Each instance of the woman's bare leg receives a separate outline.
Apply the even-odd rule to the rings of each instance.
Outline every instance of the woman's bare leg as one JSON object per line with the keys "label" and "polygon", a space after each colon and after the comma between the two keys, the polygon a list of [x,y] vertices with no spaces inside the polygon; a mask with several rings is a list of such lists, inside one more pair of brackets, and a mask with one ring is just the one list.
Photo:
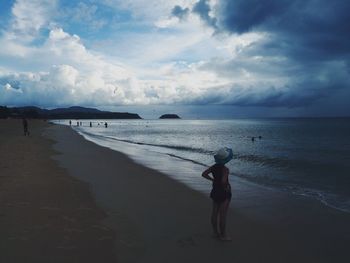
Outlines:
{"label": "woman's bare leg", "polygon": [[226,230],[226,223],[227,213],[230,201],[230,199],[226,199],[223,203],[220,204],[219,211],[219,216],[220,220],[219,224],[220,228],[220,235],[221,239],[227,241],[231,240],[229,236],[227,235]]}
{"label": "woman's bare leg", "polygon": [[211,218],[211,222],[213,230],[213,235],[217,237],[219,237],[220,236],[218,230],[218,224],[219,208],[219,204],[218,204],[214,202],[213,201],[213,206]]}

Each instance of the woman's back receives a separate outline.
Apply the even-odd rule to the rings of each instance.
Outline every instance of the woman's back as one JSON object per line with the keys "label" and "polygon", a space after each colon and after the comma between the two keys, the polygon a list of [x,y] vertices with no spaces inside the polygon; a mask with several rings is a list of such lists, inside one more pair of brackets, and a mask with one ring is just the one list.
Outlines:
{"label": "woman's back", "polygon": [[225,181],[227,182],[223,182],[223,179],[222,179],[224,175],[225,169],[227,169],[224,165],[220,164],[214,164],[211,169],[213,176],[213,185],[218,186],[223,186],[229,182]]}

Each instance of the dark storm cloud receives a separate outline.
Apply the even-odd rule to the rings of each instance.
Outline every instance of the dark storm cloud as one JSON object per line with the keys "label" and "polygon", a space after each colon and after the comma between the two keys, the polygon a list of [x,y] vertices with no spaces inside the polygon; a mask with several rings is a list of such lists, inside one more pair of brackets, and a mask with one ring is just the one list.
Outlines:
{"label": "dark storm cloud", "polygon": [[[193,7],[192,12],[197,15],[210,26],[216,29],[217,32],[225,32],[241,34],[256,31],[269,33],[274,37],[271,42],[265,44],[261,48],[271,52],[277,53],[281,52],[297,59],[330,59],[350,52],[350,1],[342,0],[293,0],[223,0],[219,1],[214,11],[212,10],[208,0],[199,0]],[[176,7],[181,11],[181,6]],[[215,13],[215,17],[211,16]]]}
{"label": "dark storm cloud", "polygon": [[195,104],[199,105],[206,104],[218,104],[240,106],[286,107],[292,108],[308,106],[318,101],[332,96],[340,90],[342,90],[347,86],[346,81],[350,81],[350,79],[345,72],[339,72],[336,70],[330,70],[329,72],[325,73],[324,78],[320,79],[304,76],[296,80],[292,79],[286,84],[279,85],[272,83],[259,82],[254,85],[248,86],[242,86],[238,84],[234,84],[226,86],[220,86],[210,90],[200,96],[189,101],[189,104]]}
{"label": "dark storm cloud", "polygon": [[[212,11],[207,0],[200,0],[194,6],[192,12],[198,16],[218,33],[226,33],[240,35],[251,32],[265,33],[266,37],[248,46],[232,59],[228,59],[224,62],[209,62],[204,70],[212,71],[224,77],[234,76],[241,79],[242,72],[237,69],[251,73],[252,78],[257,77],[270,78],[270,83],[255,83],[249,88],[232,88],[220,93],[219,89],[212,97],[218,103],[225,103],[242,106],[299,107],[329,99],[326,105],[337,104],[334,94],[350,88],[350,1],[336,0],[331,1],[325,0],[220,0]],[[284,85],[275,80],[279,79],[289,79]],[[261,57],[260,62],[256,61],[252,57]],[[204,97],[197,101],[205,104]]]}
{"label": "dark storm cloud", "polygon": [[213,27],[216,28],[216,18],[210,16],[209,14],[211,10],[211,8],[208,0],[201,0],[195,4],[192,10],[192,12],[198,14],[202,20],[206,22],[208,25]]}
{"label": "dark storm cloud", "polygon": [[264,1],[254,0],[223,0],[218,8],[218,24],[221,29],[229,32],[241,34],[251,31],[261,31],[271,33],[274,37],[272,42],[261,48],[272,49],[277,53],[282,53],[299,60],[307,60],[330,59],[345,55],[348,56],[350,51],[350,18],[349,14],[350,10],[350,1],[336,0],[331,1],[325,0],[296,0],[292,1],[280,0],[268,0]]}
{"label": "dark storm cloud", "polygon": [[186,18],[189,14],[190,11],[189,8],[182,8],[181,6],[177,5],[172,9],[171,13],[172,15],[177,17],[181,20]]}
{"label": "dark storm cloud", "polygon": [[278,0],[267,0],[263,1],[257,0],[238,0],[232,1],[224,0],[219,7],[220,13],[220,21],[223,28],[229,31],[239,33],[244,33],[249,31],[265,23],[272,22],[273,19],[283,16],[288,9],[288,7],[294,1]]}

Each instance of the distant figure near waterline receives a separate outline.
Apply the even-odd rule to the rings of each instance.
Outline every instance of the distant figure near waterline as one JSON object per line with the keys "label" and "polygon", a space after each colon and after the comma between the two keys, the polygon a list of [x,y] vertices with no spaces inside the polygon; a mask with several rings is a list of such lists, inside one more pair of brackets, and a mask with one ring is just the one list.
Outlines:
{"label": "distant figure near waterline", "polygon": [[69,122],[70,127],[72,123],[70,119]]}
{"label": "distant figure near waterline", "polygon": [[[231,192],[231,188],[228,177],[229,175],[229,169],[224,165],[228,162],[233,158],[233,153],[231,149],[225,147],[219,150],[214,156],[216,164],[210,167],[202,173],[202,176],[208,180],[212,181],[212,189],[210,195],[213,201],[213,208],[211,218],[211,222],[213,229],[213,235],[223,241],[231,241],[231,238],[227,235],[226,230],[226,221],[227,213],[230,201],[232,196]],[[212,173],[212,177],[208,175]]]}
{"label": "distant figure near waterline", "polygon": [[255,141],[255,137],[253,137],[251,139],[253,143]]}
{"label": "distant figure near waterline", "polygon": [[79,126],[79,122],[77,122],[77,126]]}
{"label": "distant figure near waterline", "polygon": [[107,122],[105,122],[105,128],[109,127],[108,126]]}
{"label": "distant figure near waterline", "polygon": [[92,127],[92,122],[91,123],[90,121],[89,126]]}
{"label": "distant figure near waterline", "polygon": [[257,137],[260,139],[262,139],[262,136]]}
{"label": "distant figure near waterline", "polygon": [[24,136],[29,136],[28,126],[28,122],[27,122],[26,118],[23,118],[22,123],[23,124]]}

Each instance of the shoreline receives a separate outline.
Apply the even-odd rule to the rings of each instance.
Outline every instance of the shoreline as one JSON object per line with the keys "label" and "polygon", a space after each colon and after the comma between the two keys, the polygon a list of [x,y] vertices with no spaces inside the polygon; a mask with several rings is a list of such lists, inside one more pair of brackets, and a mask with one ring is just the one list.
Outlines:
{"label": "shoreline", "polygon": [[[208,197],[161,173],[136,163],[122,153],[102,147],[84,139],[81,135],[67,127],[56,125],[52,130],[51,136],[58,142],[54,147],[63,154],[56,159],[78,178],[89,183],[98,203],[109,215],[108,221],[117,234],[124,236],[125,240],[118,240],[116,246],[117,254],[121,256],[122,262],[136,262],[134,250],[138,251],[137,259],[146,262],[188,262],[189,257],[193,256],[204,262],[210,262],[218,258],[243,262],[255,262],[262,258],[267,261],[278,262],[283,258],[283,262],[333,262],[337,260],[341,262],[347,257],[346,244],[350,239],[350,234],[346,227],[350,217],[338,211],[323,205],[316,201],[288,194],[265,196],[258,195],[262,193],[250,193],[251,201],[243,200],[244,192],[234,193],[229,216],[228,229],[234,240],[227,245],[212,239],[209,218],[211,210],[211,202]],[[132,234],[124,229],[138,230]],[[211,255],[201,252],[209,250]],[[256,255],[249,255],[252,249]],[[167,255],[172,255],[173,259],[168,259]],[[158,256],[159,250],[164,251]]]}
{"label": "shoreline", "polygon": [[[90,129],[83,127],[71,127],[86,139],[104,147],[124,153],[136,162],[166,174],[178,181],[182,182],[194,189],[202,192],[208,194],[211,188],[210,184],[198,176],[213,159],[207,154],[200,156],[190,155],[186,152],[176,152],[176,144],[170,143],[169,147],[163,142],[158,144],[150,142],[147,138],[133,140],[132,137],[125,139],[125,128],[122,127],[120,137],[112,135],[118,133],[118,128],[111,126],[113,133],[100,131],[97,129]],[[242,163],[238,156],[229,166],[234,184],[239,186],[239,189],[246,187],[253,188],[257,192],[261,188],[267,188],[271,190],[270,192],[277,191],[300,196],[304,196],[312,200],[316,200],[325,205],[343,212],[350,213],[347,195],[340,191],[338,193],[339,188],[331,188],[335,186],[333,184],[327,191],[326,180],[321,187],[313,182],[309,182],[317,173],[318,169],[322,169],[313,164],[308,161],[312,167],[306,167],[314,171],[307,174],[303,174],[305,178],[298,183],[293,182],[293,176],[298,180],[298,171],[294,171],[294,176],[287,175],[285,181],[283,173],[289,170],[280,171],[272,166],[271,170],[262,163],[261,171],[256,169],[258,164],[254,163],[249,165],[244,162]],[[323,176],[328,173],[324,172],[320,179],[328,179]],[[299,159],[296,156],[292,161],[296,163]],[[197,145],[194,152],[202,147]],[[203,146],[204,151],[208,151],[208,147]],[[179,150],[184,144],[180,142]],[[149,126],[148,121],[144,125]],[[251,197],[245,196],[246,200]],[[136,131],[138,139],[139,132]],[[336,179],[332,179],[334,184]],[[256,149],[250,149],[252,152]],[[262,153],[256,155],[259,157]],[[255,185],[250,187],[249,184]],[[325,166],[327,169],[331,167]],[[239,192],[239,196],[243,195]],[[333,169],[332,171],[337,174]]]}
{"label": "shoreline", "polygon": [[[251,199],[247,201],[243,190],[238,189],[234,192],[228,220],[228,231],[233,238],[232,242],[224,243],[212,238],[210,222],[211,202],[208,197],[161,173],[136,163],[122,153],[105,148],[88,141],[69,127],[43,124],[30,121],[30,129],[37,125],[36,129],[29,138],[6,131],[7,127],[0,126],[0,133],[2,137],[0,151],[6,163],[1,166],[1,176],[6,172],[7,177],[0,176],[0,207],[2,211],[0,218],[0,247],[2,251],[11,251],[0,257],[30,254],[33,262],[49,262],[39,253],[43,243],[50,249],[44,255],[53,262],[126,262],[211,262],[221,260],[232,262],[349,262],[347,247],[350,241],[349,216],[345,214],[305,198],[286,195],[261,196],[262,193],[250,193]],[[68,208],[74,213],[76,229],[85,225],[83,233],[90,238],[84,239],[83,235],[73,240],[78,247],[86,248],[78,252],[74,249],[55,257],[57,251],[52,242],[57,239],[65,239],[64,225],[52,224],[52,231],[48,228],[40,229],[41,236],[25,246],[18,240],[10,244],[7,238],[18,228],[27,230],[33,225],[45,225],[62,216]],[[60,210],[43,210],[56,215],[51,219],[47,214],[39,221],[42,211],[34,209],[27,210],[24,205],[18,205],[6,210],[4,200],[11,197],[11,191],[19,198],[38,196],[29,203],[31,207],[39,207],[41,200],[61,205]],[[30,165],[23,162],[21,155],[26,138],[32,140],[28,151],[34,151],[34,161],[51,165]],[[28,181],[18,181],[14,185],[2,183],[15,174],[24,172],[27,176]],[[31,220],[27,221],[27,228],[22,227],[23,222],[18,219],[18,214],[30,216]],[[86,201],[94,213],[86,213],[91,210],[78,209]],[[39,188],[32,182],[47,182],[51,182],[51,189],[44,184]],[[16,192],[19,186],[26,189],[26,195]],[[61,260],[72,252],[76,257],[71,259]],[[8,160],[21,164],[23,166],[11,166]],[[6,262],[25,262],[17,258]],[[40,180],[33,181],[39,170]],[[7,146],[3,143],[8,138],[12,138]],[[17,123],[15,128],[21,131],[21,124]],[[102,259],[109,256],[110,261]],[[29,235],[24,231],[21,236]],[[18,146],[14,150],[12,143]]]}
{"label": "shoreline", "polygon": [[[208,196],[211,189],[210,183],[202,179],[200,175],[202,171],[208,167],[201,163],[200,164],[187,159],[182,159],[179,157],[159,152],[155,152],[143,147],[143,145],[133,144],[116,139],[111,138],[112,142],[100,140],[98,135],[89,134],[84,131],[78,130],[73,127],[71,128],[86,140],[102,147],[105,147],[114,151],[120,152],[126,155],[135,162],[141,165],[165,174],[171,178],[186,185],[191,188]],[[315,194],[306,194],[297,189],[292,190],[290,189],[277,187],[262,183],[258,183],[233,173],[231,173],[230,180],[237,190],[237,195],[240,199],[239,205],[233,208],[241,208],[256,202],[257,195],[259,199],[263,198],[266,200],[259,200],[263,204],[272,200],[281,198],[286,199],[286,196],[291,196],[290,198],[302,199],[304,198],[308,201],[316,201],[329,208],[345,213],[349,214],[349,210],[333,204],[323,197],[323,193],[319,196],[314,196],[319,192],[314,189],[309,189],[308,191]]]}

